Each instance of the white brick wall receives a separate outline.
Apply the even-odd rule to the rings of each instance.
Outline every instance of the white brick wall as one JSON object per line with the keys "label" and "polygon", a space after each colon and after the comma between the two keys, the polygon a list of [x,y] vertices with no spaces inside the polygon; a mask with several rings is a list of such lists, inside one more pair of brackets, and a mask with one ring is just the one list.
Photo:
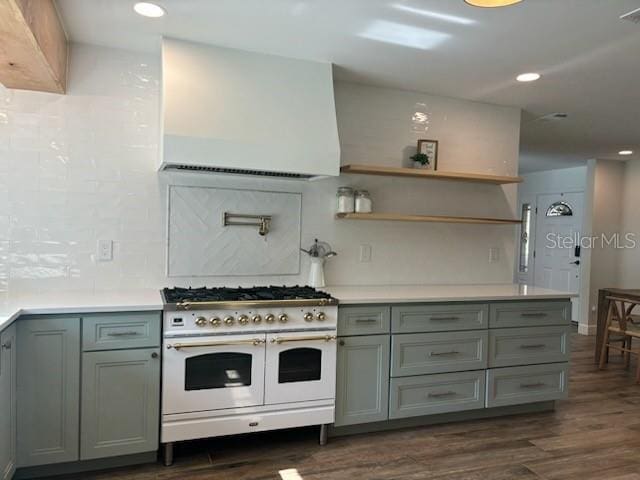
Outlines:
{"label": "white brick wall", "polygon": [[[340,255],[327,264],[327,282],[338,284],[511,282],[512,276],[515,227],[333,221],[336,186],[346,183],[371,190],[376,210],[412,213],[512,215],[516,188],[357,176],[306,183],[293,181],[156,173],[159,137],[158,112],[159,58],[123,51],[75,44],[72,49],[69,92],[66,96],[7,90],[0,86],[0,297],[8,291],[98,290],[134,287],[158,287],[176,284],[204,284],[305,283],[308,261],[302,257],[302,274],[276,277],[252,277],[167,279],[165,274],[166,252],[166,193],[168,183],[277,191],[302,192],[302,245],[307,246],[317,237],[331,242]],[[427,137],[441,140],[440,168],[513,175],[517,170],[518,110],[399,91],[337,83],[336,95],[344,162],[399,163],[410,155],[419,135],[410,119],[416,103],[424,103],[432,116]],[[97,263],[95,256],[97,239],[114,239],[114,261]],[[373,246],[372,263],[359,263],[359,244]],[[487,264],[488,247],[502,248],[500,262]]]}

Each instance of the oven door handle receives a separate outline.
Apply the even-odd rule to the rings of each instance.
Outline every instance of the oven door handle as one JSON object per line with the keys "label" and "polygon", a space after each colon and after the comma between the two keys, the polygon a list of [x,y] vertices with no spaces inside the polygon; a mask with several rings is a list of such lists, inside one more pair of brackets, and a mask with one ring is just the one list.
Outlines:
{"label": "oven door handle", "polygon": [[307,336],[287,338],[276,337],[271,339],[271,343],[275,344],[279,344],[293,342],[318,341],[323,341],[328,342],[333,341],[337,339],[337,335],[317,335],[315,336]]}
{"label": "oven door handle", "polygon": [[247,340],[224,341],[216,342],[187,343],[166,344],[166,348],[169,349],[179,350],[185,348],[217,347],[220,346],[248,345],[258,346],[266,343],[266,340],[257,338]]}

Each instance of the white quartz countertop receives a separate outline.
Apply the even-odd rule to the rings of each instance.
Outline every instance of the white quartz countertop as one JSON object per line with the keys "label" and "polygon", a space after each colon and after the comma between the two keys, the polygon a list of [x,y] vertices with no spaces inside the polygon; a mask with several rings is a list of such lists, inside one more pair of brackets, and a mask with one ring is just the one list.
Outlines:
{"label": "white quartz countertop", "polygon": [[391,285],[369,286],[330,286],[322,289],[338,299],[340,304],[408,303],[419,303],[453,301],[485,301],[508,300],[565,299],[578,296],[576,294],[531,286],[514,284],[481,284],[479,285]]}
{"label": "white quartz countertop", "polygon": [[26,295],[13,295],[6,301],[0,303],[0,331],[21,315],[34,314],[65,314],[91,312],[144,311],[162,310],[163,304],[159,289],[145,289],[143,290],[112,291],[95,292],[65,291],[42,294],[38,293]]}

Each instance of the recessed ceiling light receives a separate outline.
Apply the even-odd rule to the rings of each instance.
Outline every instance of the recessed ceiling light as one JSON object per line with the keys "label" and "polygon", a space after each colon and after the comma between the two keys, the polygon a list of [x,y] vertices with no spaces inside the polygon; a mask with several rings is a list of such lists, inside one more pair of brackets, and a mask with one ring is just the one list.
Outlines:
{"label": "recessed ceiling light", "polygon": [[623,150],[618,152],[620,156],[621,155],[626,156],[634,154],[632,150]]}
{"label": "recessed ceiling light", "polygon": [[537,73],[525,73],[521,74],[516,77],[517,81],[522,82],[530,82],[535,81],[541,78],[541,75]]}
{"label": "recessed ceiling light", "polygon": [[147,17],[156,18],[164,16],[166,12],[162,7],[153,3],[145,2],[139,2],[134,5],[135,12],[143,16]]}
{"label": "recessed ceiling light", "polygon": [[477,7],[486,8],[490,8],[503,7],[516,4],[521,2],[523,0],[463,0],[468,4]]}

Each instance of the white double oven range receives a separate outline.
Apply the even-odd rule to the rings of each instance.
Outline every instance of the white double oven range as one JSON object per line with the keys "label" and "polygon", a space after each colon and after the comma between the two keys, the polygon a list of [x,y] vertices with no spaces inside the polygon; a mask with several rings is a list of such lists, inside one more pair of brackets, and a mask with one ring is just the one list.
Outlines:
{"label": "white double oven range", "polygon": [[326,443],[327,425],[334,422],[337,318],[337,301],[329,295],[309,287],[284,287],[164,289],[162,405],[161,440],[164,445],[166,465],[173,462],[173,442],[192,439],[314,425],[320,425],[320,444]]}

